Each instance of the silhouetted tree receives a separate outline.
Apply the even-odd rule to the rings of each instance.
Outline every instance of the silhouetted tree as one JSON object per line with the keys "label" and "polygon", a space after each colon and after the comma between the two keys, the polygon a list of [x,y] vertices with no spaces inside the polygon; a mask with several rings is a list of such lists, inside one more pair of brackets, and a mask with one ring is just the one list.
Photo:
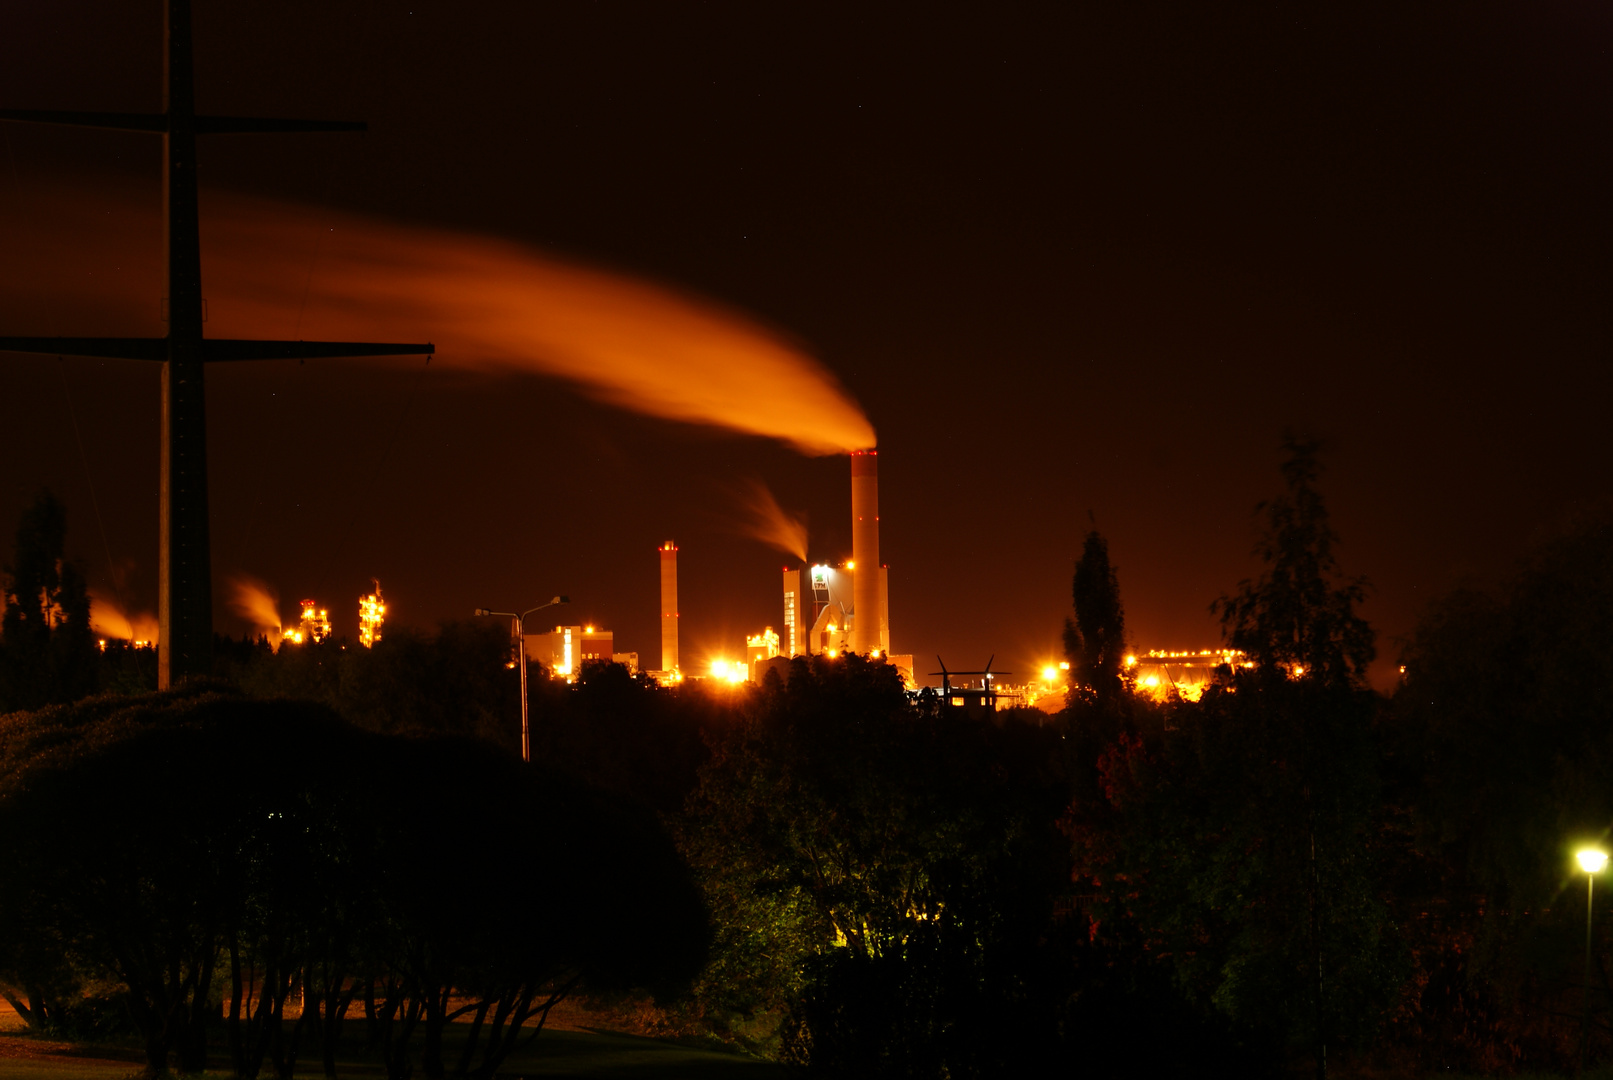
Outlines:
{"label": "silhouetted tree", "polygon": [[1286,432],[1282,445],[1285,458],[1280,467],[1286,489],[1283,495],[1258,505],[1256,513],[1265,518],[1265,530],[1254,551],[1266,566],[1259,579],[1242,581],[1236,594],[1219,598],[1211,609],[1220,615],[1227,644],[1250,655],[1260,667],[1290,670],[1301,665],[1310,678],[1342,685],[1359,684],[1375,654],[1373,631],[1355,610],[1365,599],[1366,579],[1342,577],[1332,550],[1337,541],[1317,481],[1320,474],[1319,444]]}
{"label": "silhouetted tree", "polygon": [[1316,481],[1316,445],[1286,438],[1283,495],[1259,507],[1267,525],[1256,550],[1266,565],[1261,576],[1218,602],[1229,642],[1256,658],[1253,669],[1226,669],[1198,703],[1179,701],[1169,706],[1170,730],[1126,733],[1105,751],[1098,765],[1107,808],[1071,822],[1079,859],[1113,933],[1137,932],[1149,953],[1167,960],[1197,1000],[1270,1039],[1313,1049],[1319,1074],[1325,1071],[1325,1046],[1341,1041],[1363,1046],[1378,1031],[1404,980],[1404,954],[1382,894],[1378,757],[1374,728],[1376,698],[1361,681],[1372,652],[1372,631],[1355,612],[1364,585],[1339,576],[1332,551],[1335,540]]}
{"label": "silhouetted tree", "polygon": [[1124,618],[1117,571],[1110,563],[1107,540],[1095,530],[1088,532],[1072,583],[1074,615],[1066,618],[1063,634],[1066,655],[1070,666],[1070,704],[1082,706],[1085,711],[1112,715],[1124,709],[1127,698],[1124,661],[1126,653]]}
{"label": "silhouetted tree", "polygon": [[[1517,569],[1495,588],[1466,584],[1429,606],[1404,652],[1405,676],[1393,705],[1406,801],[1415,811],[1420,847],[1434,863],[1405,887],[1407,904],[1441,911],[1438,923],[1419,922],[1416,942],[1429,989],[1419,1003],[1431,1063],[1478,1069],[1522,1060],[1538,1067],[1570,1068],[1577,1054],[1585,924],[1584,877],[1573,864],[1572,851],[1613,834],[1613,791],[1606,778],[1613,757],[1613,506],[1584,511],[1534,548]],[[1597,955],[1602,966],[1609,951],[1603,882],[1597,881]],[[1601,966],[1594,982],[1593,1008],[1604,1009],[1611,993]],[[1609,1053],[1605,1026],[1596,1024],[1593,1056]]]}
{"label": "silhouetted tree", "polygon": [[[334,1028],[354,981],[369,986],[390,1076],[405,1080],[417,1057],[429,1077],[490,1077],[512,1050],[537,1034],[550,1007],[578,986],[664,990],[690,978],[704,960],[705,925],[701,899],[671,841],[654,817],[560,774],[531,769],[503,749],[469,739],[417,739],[361,733],[320,705],[283,700],[253,701],[195,684],[134,700],[105,697],[0,721],[0,978],[31,988],[73,969],[118,980],[145,1043],[147,1076],[162,1074],[174,1052],[182,1072],[199,1072],[206,1062],[206,1017],[218,1015],[214,976],[223,965],[231,1062],[236,1076],[253,1078],[267,1057],[281,1079],[293,1074],[302,1036],[318,1024],[330,1073]],[[455,1062],[445,1058],[447,1024],[468,1015],[467,1041]],[[306,996],[302,1019],[288,1024],[284,1004],[300,988]]]}
{"label": "silhouetted tree", "polygon": [[709,1013],[737,1028],[761,1014],[788,1015],[783,1048],[794,1059],[835,1075],[994,1075],[1035,1061],[1054,1039],[1065,971],[1051,948],[1053,903],[1067,881],[1069,855],[1055,825],[1065,796],[1052,729],[976,722],[949,713],[926,714],[908,701],[891,667],[848,656],[793,660],[787,684],[773,679],[753,695],[746,720],[719,741],[688,809],[685,842],[715,913],[717,945],[699,989]]}
{"label": "silhouetted tree", "polygon": [[4,613],[0,620],[0,712],[36,708],[47,703],[77,700],[94,690],[96,655],[89,619],[90,603],[82,573],[65,558],[66,510],[50,492],[43,492],[19,520],[12,561],[5,569]]}

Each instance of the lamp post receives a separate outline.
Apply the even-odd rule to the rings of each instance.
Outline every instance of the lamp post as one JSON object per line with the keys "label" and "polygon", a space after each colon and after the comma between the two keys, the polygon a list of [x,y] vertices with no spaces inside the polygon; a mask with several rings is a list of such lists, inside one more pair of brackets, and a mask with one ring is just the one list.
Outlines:
{"label": "lamp post", "polygon": [[482,608],[475,609],[475,616],[499,616],[512,618],[517,646],[517,666],[519,670],[521,721],[521,737],[523,762],[530,762],[529,710],[527,687],[527,669],[524,645],[524,620],[530,615],[554,606],[569,603],[569,597],[563,595],[555,597],[549,602],[520,613],[497,612]]}
{"label": "lamp post", "polygon": [[1582,1029],[1580,1042],[1578,1071],[1582,1074],[1585,1069],[1588,1044],[1589,1018],[1589,1005],[1593,944],[1593,909],[1592,904],[1594,881],[1594,875],[1607,867],[1608,853],[1596,848],[1587,848],[1576,852],[1576,858],[1580,866],[1587,874],[1587,901],[1586,944],[1582,998]]}

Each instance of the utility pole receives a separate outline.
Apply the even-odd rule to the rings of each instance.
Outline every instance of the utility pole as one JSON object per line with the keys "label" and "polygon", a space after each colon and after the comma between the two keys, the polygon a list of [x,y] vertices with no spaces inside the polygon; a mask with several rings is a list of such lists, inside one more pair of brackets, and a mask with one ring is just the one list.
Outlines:
{"label": "utility pole", "polygon": [[529,717],[527,659],[524,644],[525,633],[524,626],[525,619],[536,612],[552,607],[569,603],[569,596],[556,596],[549,602],[519,613],[513,612],[498,612],[483,608],[474,609],[475,616],[502,616],[512,619],[512,632],[515,638],[515,656],[519,674],[519,687],[521,718],[521,741],[523,762],[531,763],[531,747]]}
{"label": "utility pole", "polygon": [[432,344],[231,340],[204,338],[196,167],[196,136],[210,134],[365,131],[364,122],[314,121],[195,115],[190,0],[164,0],[163,113],[153,114],[0,109],[0,120],[49,123],[160,133],[163,139],[163,206],[168,288],[164,303],[169,332],[165,338],[0,337],[0,351],[149,360],[162,363],[161,455],[159,497],[158,688],[211,671],[212,611],[204,369],[206,363],[266,359],[433,354]]}

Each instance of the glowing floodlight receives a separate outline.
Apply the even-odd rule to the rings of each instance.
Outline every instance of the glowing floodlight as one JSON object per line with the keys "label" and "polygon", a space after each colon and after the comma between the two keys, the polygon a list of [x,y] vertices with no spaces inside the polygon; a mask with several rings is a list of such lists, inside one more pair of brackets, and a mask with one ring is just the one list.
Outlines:
{"label": "glowing floodlight", "polygon": [[1608,860],[1608,854],[1598,849],[1588,848],[1576,852],[1576,858],[1583,871],[1593,874],[1600,872],[1606,867]]}

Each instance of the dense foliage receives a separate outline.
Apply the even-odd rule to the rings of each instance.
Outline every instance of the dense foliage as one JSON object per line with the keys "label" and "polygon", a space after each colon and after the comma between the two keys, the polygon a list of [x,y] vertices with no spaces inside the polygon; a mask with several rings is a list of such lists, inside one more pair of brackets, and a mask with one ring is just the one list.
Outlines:
{"label": "dense foliage", "polygon": [[73,701],[97,689],[97,659],[90,627],[90,600],[82,573],[65,556],[67,522],[64,505],[47,492],[40,495],[19,521],[12,558],[4,568],[3,613],[0,617],[0,711],[35,708],[48,703]]}
{"label": "dense foliage", "polygon": [[[208,1017],[223,1008],[234,1075],[254,1078],[267,1058],[279,1077],[291,1076],[304,1032],[332,1031],[358,995],[391,1077],[403,1080],[418,1063],[428,1077],[488,1077],[557,1000],[579,987],[667,989],[698,971],[704,957],[704,910],[681,860],[653,816],[560,774],[529,768],[487,743],[448,737],[408,739],[363,733],[316,704],[253,700],[194,686],[137,699],[104,698],[0,719],[0,948],[0,976],[38,1003],[80,992],[84,981],[115,982],[146,1045],[148,1074],[158,1075],[173,1051],[182,1071],[198,1071],[205,1060]],[[446,1025],[464,1017],[473,1025],[456,1060],[444,1059]],[[286,1000],[297,993],[308,1005],[295,1025],[283,1022]]]}
{"label": "dense foliage", "polygon": [[705,1002],[722,1016],[762,1007],[780,1011],[785,1056],[838,1075],[990,1076],[1016,1063],[1040,1062],[1051,1049],[1065,986],[1053,922],[1055,901],[1069,880],[1068,850],[1055,825],[1065,797],[1055,732],[1021,725],[993,726],[917,706],[903,693],[893,668],[854,657],[834,660],[792,661],[787,682],[772,677],[747,704],[743,720],[718,741],[689,807],[686,848],[706,884],[718,924],[717,961],[700,986]]}

